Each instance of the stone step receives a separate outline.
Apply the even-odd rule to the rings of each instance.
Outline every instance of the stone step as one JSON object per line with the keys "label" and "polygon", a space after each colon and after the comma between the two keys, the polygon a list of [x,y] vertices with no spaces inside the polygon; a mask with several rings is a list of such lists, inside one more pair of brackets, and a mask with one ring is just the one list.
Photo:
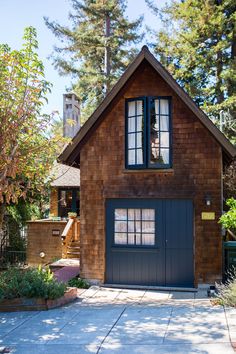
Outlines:
{"label": "stone step", "polygon": [[77,251],[75,250],[80,250],[80,246],[68,246],[67,249],[70,250],[74,250]]}
{"label": "stone step", "polygon": [[71,242],[70,246],[76,247],[80,247],[80,242]]}

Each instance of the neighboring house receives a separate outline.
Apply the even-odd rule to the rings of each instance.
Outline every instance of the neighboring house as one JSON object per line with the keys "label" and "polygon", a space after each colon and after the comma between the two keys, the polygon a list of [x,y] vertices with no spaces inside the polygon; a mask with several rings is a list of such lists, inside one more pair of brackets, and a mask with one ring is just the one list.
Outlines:
{"label": "neighboring house", "polygon": [[236,154],[236,150],[203,112],[196,106],[192,100],[148,50],[146,46],[142,50],[101,104],[79,131],[71,144],[66,147],[59,160],[63,163],[80,168],[81,194],[80,204],[81,208],[80,218],[81,228],[80,242],[81,252],[81,277],[108,284],[123,284],[152,285],[172,287],[196,287],[201,283],[211,283],[222,278],[222,244],[221,229],[218,220],[222,212],[222,173],[224,164],[228,163]]}
{"label": "neighboring house", "polygon": [[[47,264],[56,259],[65,258],[74,258],[78,259],[80,255],[78,242],[80,225],[78,218],[73,218],[73,223],[68,217],[68,212],[76,212],[79,217],[80,211],[80,170],[71,166],[67,166],[55,162],[50,174],[51,183],[50,198],[50,208],[49,212],[50,218],[38,220],[28,222],[27,253],[27,261],[29,265],[43,264]],[[80,109],[78,99],[74,93],[63,94],[63,135],[71,138],[77,133],[80,128]]]}
{"label": "neighboring house", "polygon": [[[80,210],[79,206],[80,192],[80,172],[79,168],[69,167],[62,164],[56,163],[52,171],[53,180],[51,184],[50,203],[50,217],[58,217],[65,218],[68,216],[68,212],[76,212],[79,216]],[[63,94],[63,136],[73,138],[80,129],[80,108],[79,101],[77,97],[74,93]]]}
{"label": "neighboring house", "polygon": [[79,207],[80,200],[80,170],[77,168],[66,166],[62,164],[56,163],[53,169],[54,178],[51,184],[50,203],[50,217],[59,217],[63,218],[68,217],[68,212],[76,212],[78,216],[80,213],[80,205]]}

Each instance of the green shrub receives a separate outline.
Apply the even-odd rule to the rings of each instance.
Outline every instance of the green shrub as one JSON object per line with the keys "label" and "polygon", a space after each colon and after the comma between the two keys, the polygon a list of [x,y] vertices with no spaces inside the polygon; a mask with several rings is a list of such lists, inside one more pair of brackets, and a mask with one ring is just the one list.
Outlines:
{"label": "green shrub", "polygon": [[224,214],[220,217],[219,221],[225,229],[229,229],[230,230],[234,233],[236,232],[236,200],[233,198],[231,198],[226,201],[226,204],[229,208],[229,210]]}
{"label": "green shrub", "polygon": [[75,278],[70,279],[68,282],[68,286],[73,287],[88,289],[89,288],[89,284],[83,279],[75,277]]}
{"label": "green shrub", "polygon": [[236,269],[235,269],[228,275],[228,279],[225,284],[223,284],[217,285],[217,302],[222,305],[231,306],[236,307]]}
{"label": "green shrub", "polygon": [[36,298],[55,299],[63,296],[66,289],[66,285],[57,281],[52,273],[49,268],[44,269],[40,267],[38,269],[34,268],[29,268],[25,270],[22,270],[18,268],[12,268],[0,274],[0,299],[9,299],[22,297],[31,298]]}

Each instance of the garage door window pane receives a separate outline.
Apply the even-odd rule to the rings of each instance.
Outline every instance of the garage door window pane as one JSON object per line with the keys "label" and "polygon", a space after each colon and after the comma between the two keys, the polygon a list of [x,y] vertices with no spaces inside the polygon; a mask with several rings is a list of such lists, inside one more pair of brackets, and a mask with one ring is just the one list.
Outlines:
{"label": "garage door window pane", "polygon": [[127,220],[127,209],[115,209],[115,220]]}
{"label": "garage door window pane", "polygon": [[129,208],[127,209],[115,209],[114,231],[115,233],[114,239],[114,243],[118,245],[125,245],[136,246],[134,245],[143,246],[151,246],[155,245],[155,210],[153,209]]}
{"label": "garage door window pane", "polygon": [[134,245],[135,243],[135,234],[131,233],[128,233],[128,244],[130,245]]}
{"label": "garage door window pane", "polygon": [[127,234],[125,233],[115,233],[115,244],[127,244]]}
{"label": "garage door window pane", "polygon": [[115,221],[115,232],[127,232],[127,222],[125,221]]}
{"label": "garage door window pane", "polygon": [[143,209],[142,212],[142,220],[150,220],[154,221],[155,219],[155,210],[153,209]]}
{"label": "garage door window pane", "polygon": [[155,223],[151,221],[143,221],[142,224],[142,232],[145,233],[154,233],[155,231]]}
{"label": "garage door window pane", "polygon": [[136,234],[136,245],[141,245],[141,232],[140,234]]}
{"label": "garage door window pane", "polygon": [[143,234],[142,237],[142,241],[143,245],[154,245],[155,243],[155,239],[154,234]]}
{"label": "garage door window pane", "polygon": [[131,220],[141,220],[141,209],[128,209],[128,219]]}
{"label": "garage door window pane", "polygon": [[129,219],[128,224],[128,232],[134,232],[134,221],[130,221]]}

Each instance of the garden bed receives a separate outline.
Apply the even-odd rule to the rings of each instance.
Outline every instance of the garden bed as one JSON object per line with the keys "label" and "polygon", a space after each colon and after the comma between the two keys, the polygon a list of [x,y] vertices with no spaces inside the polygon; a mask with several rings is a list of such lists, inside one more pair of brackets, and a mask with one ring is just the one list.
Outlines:
{"label": "garden bed", "polygon": [[64,296],[55,299],[33,298],[24,298],[4,299],[0,300],[0,311],[2,312],[25,311],[36,311],[47,310],[62,306],[69,303],[73,301],[77,298],[77,288],[72,287],[74,288],[67,288],[66,293],[65,291]]}

